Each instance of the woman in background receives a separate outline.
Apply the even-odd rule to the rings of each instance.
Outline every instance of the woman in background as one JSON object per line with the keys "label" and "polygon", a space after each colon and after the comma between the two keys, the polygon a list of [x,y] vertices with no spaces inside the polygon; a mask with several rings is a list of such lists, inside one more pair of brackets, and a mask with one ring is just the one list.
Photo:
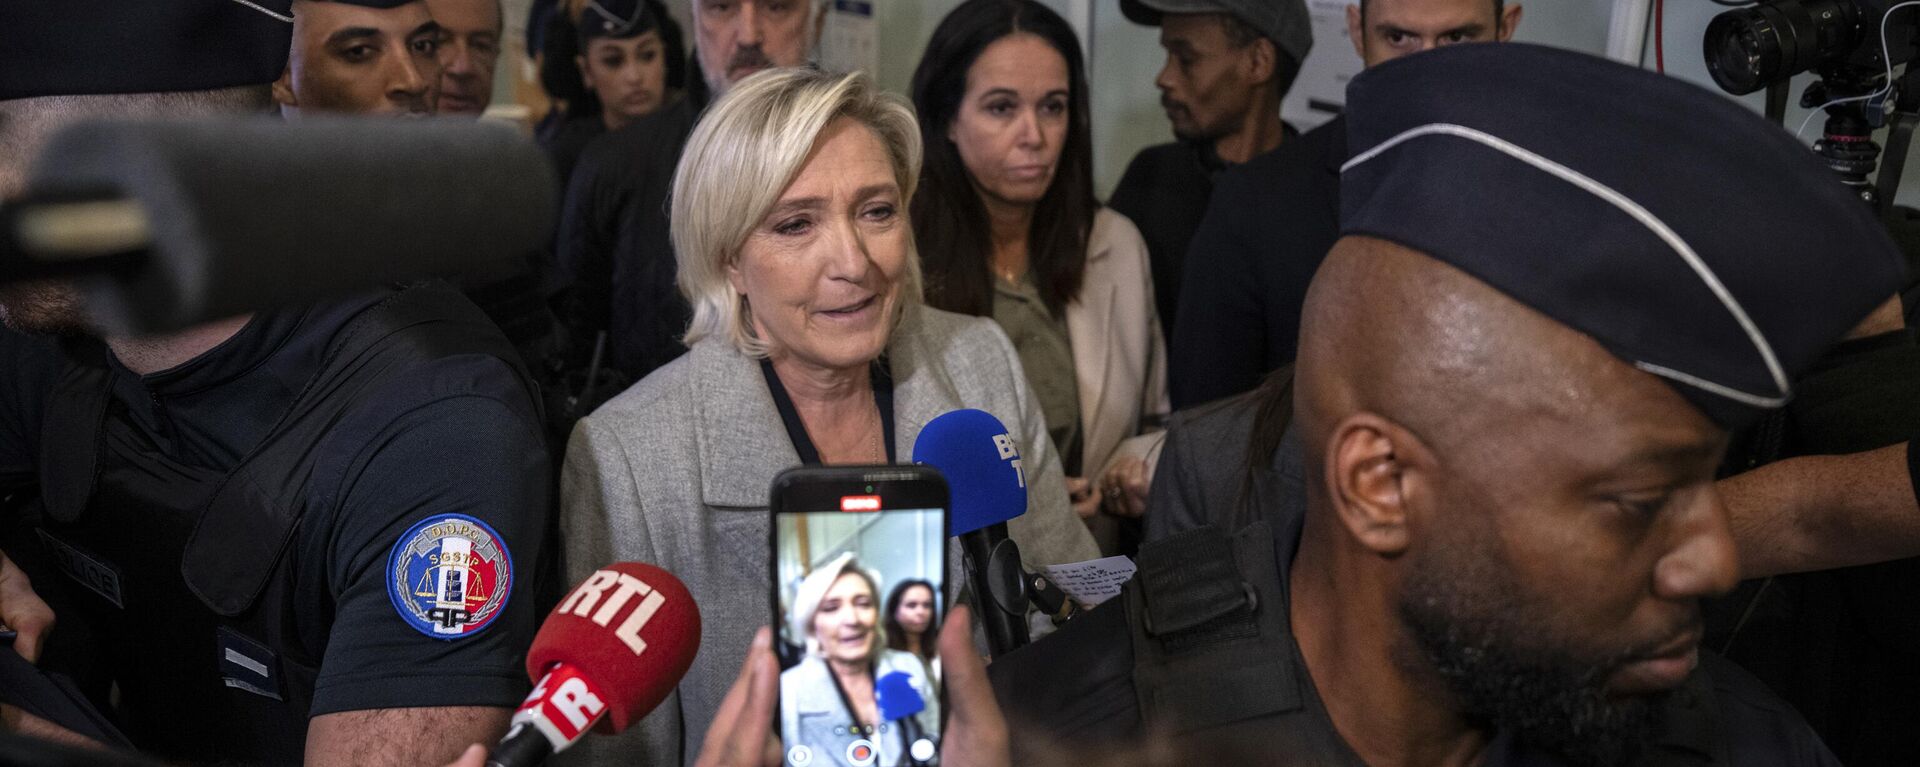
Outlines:
{"label": "woman in background", "polygon": [[914,654],[922,660],[936,677],[937,646],[935,640],[939,631],[939,621],[933,584],[925,580],[911,578],[895,586],[885,604],[885,623],[889,648]]}
{"label": "woman in background", "polygon": [[556,123],[544,124],[538,134],[542,146],[547,149],[562,189],[585,146],[594,138],[654,112],[678,96],[685,79],[686,60],[680,29],[658,0],[589,0],[583,3],[564,3],[556,12],[543,45],[542,82],[551,97],[565,102],[564,116]]}
{"label": "woman in background", "polygon": [[[912,80],[912,93],[926,148],[921,190],[911,208],[931,306],[991,318],[1007,333],[1042,404],[1048,431],[1063,459],[1070,498],[1079,517],[1090,520],[1101,510],[1135,518],[1144,510],[1145,483],[1126,493],[1102,491],[1144,471],[1146,457],[1168,408],[1165,381],[1165,348],[1156,314],[1145,244],[1130,220],[1100,205],[1093,195],[1087,85],[1079,43],[1067,21],[1034,0],[970,0],[952,11],[937,28]],[[1124,548],[1110,522],[1091,522],[1105,549]]]}

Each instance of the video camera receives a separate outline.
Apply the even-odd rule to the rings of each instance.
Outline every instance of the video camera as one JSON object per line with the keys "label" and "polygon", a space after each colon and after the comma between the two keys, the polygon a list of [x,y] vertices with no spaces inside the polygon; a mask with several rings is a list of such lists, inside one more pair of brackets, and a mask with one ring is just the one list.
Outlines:
{"label": "video camera", "polygon": [[[1920,123],[1920,78],[1912,66],[1893,83],[1893,69],[1920,56],[1920,4],[1895,0],[1766,0],[1718,14],[1707,26],[1703,47],[1707,68],[1719,88],[1738,96],[1769,88],[1768,116],[1779,120],[1783,114],[1787,80],[1809,70],[1820,77],[1801,95],[1800,106],[1827,112],[1822,138],[1814,143],[1814,150],[1851,188],[1884,216],[1888,214],[1915,126]],[[1875,185],[1867,179],[1879,165],[1881,147],[1872,140],[1873,132],[1891,122],[1894,127],[1888,138],[1890,159]]]}
{"label": "video camera", "polygon": [[[1815,71],[1825,79],[1864,80],[1883,77],[1888,67],[1905,63],[1915,58],[1917,30],[1913,13],[1887,20],[1886,15],[1895,0],[1772,0],[1718,14],[1708,25],[1705,36],[1706,64],[1716,84],[1733,95],[1744,95],[1802,72]],[[1888,51],[1883,55],[1879,33],[1885,22]]]}

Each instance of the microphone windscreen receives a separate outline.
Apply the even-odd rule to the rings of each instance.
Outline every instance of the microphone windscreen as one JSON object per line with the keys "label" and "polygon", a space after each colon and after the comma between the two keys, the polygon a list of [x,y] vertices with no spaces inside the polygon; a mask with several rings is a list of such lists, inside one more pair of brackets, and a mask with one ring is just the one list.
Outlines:
{"label": "microphone windscreen", "polygon": [[699,648],[701,629],[699,610],[685,586],[666,570],[644,563],[620,562],[601,567],[565,597],[541,626],[527,654],[528,678],[538,681],[554,663],[566,663],[577,669],[605,699],[609,709],[598,730],[616,734],[646,715],[671,693],[690,666]]}
{"label": "microphone windscreen", "polygon": [[146,212],[153,243],[143,264],[82,281],[93,315],[109,329],[155,332],[412,279],[459,275],[485,279],[508,275],[550,238],[555,214],[553,171],[539,149],[507,127],[454,119],[388,120],[313,117],[295,121],[261,118],[215,120],[109,121],[78,123],[53,136],[33,165],[28,193],[115,192],[138,203]]}
{"label": "microphone windscreen", "polygon": [[924,700],[912,684],[910,675],[901,671],[893,671],[878,678],[875,683],[876,701],[882,721],[893,721],[922,712],[926,708]]}
{"label": "microphone windscreen", "polygon": [[913,462],[933,466],[945,476],[951,492],[949,535],[956,536],[1015,518],[1025,513],[1028,502],[1022,463],[1017,444],[1001,421],[989,413],[975,409],[963,409],[945,413],[932,419],[919,433],[913,449]]}

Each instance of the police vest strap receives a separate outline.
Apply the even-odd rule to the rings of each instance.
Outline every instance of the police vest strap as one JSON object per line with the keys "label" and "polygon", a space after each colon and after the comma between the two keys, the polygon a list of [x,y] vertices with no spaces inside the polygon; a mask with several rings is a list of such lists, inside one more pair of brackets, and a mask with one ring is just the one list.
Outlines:
{"label": "police vest strap", "polygon": [[493,355],[513,366],[531,395],[532,385],[517,361],[517,355],[482,314],[452,288],[439,283],[424,283],[403,290],[359,314],[335,336],[320,367],[270,434],[227,478],[213,496],[187,541],[181,572],[189,589],[215,613],[233,618],[251,607],[264,589],[305,513],[308,496],[305,490],[315,468],[314,452],[342,414],[417,361],[465,353]]}
{"label": "police vest strap", "polygon": [[1141,550],[1138,563],[1145,611],[1142,617],[1144,631],[1165,643],[1171,651],[1197,643],[1203,644],[1252,635],[1257,598],[1241,574],[1233,555],[1231,539],[1217,527],[1208,525],[1178,533],[1149,545]]}
{"label": "police vest strap", "polygon": [[68,345],[67,352],[72,358],[50,395],[44,412],[41,442],[42,505],[49,517],[64,523],[74,522],[83,513],[93,493],[98,475],[98,458],[111,396],[110,376],[102,358],[98,359],[97,349]]}
{"label": "police vest strap", "polygon": [[1265,522],[1249,525],[1230,537],[1214,526],[1204,526],[1142,546],[1138,573],[1123,594],[1133,629],[1134,684],[1142,720],[1180,735],[1211,727],[1298,709],[1303,699],[1287,619],[1283,583],[1272,553],[1273,533]]}

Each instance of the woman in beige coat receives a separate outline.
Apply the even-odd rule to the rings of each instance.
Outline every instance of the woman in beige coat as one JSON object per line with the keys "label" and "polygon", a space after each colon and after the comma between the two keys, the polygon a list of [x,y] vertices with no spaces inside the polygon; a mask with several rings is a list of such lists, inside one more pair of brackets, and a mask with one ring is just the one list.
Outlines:
{"label": "woman in beige coat", "polygon": [[[991,317],[1007,332],[1041,404],[1050,438],[1062,456],[1074,510],[1090,522],[1102,510],[1136,516],[1144,509],[1146,457],[1167,410],[1165,355],[1143,240],[1130,220],[1099,205],[1092,192],[1090,132],[1082,51],[1070,25],[1034,0],[974,0],[957,7],[939,25],[914,75],[912,93],[926,147],[920,191],[913,204],[913,221],[925,272],[928,304],[951,311]],[[1130,491],[1107,493],[1125,484]]]}

